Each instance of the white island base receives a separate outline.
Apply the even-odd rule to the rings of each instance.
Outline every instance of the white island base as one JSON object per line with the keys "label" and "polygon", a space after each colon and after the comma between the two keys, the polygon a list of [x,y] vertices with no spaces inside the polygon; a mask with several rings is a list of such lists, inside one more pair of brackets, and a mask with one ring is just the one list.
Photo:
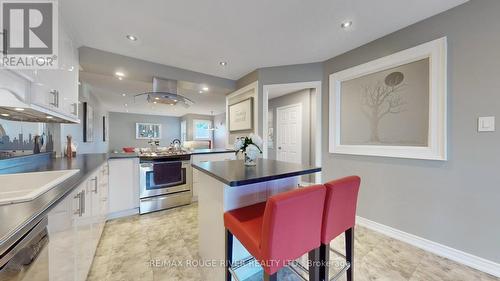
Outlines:
{"label": "white island base", "polygon": [[[223,219],[224,212],[266,201],[268,197],[278,193],[298,188],[300,176],[296,176],[251,184],[235,186],[229,186],[205,173],[199,172],[199,178],[200,186],[198,192],[198,211],[199,233],[199,253],[205,267],[202,272],[204,272],[204,280],[225,280],[225,269],[223,265],[225,258],[225,231]],[[248,257],[249,254],[235,237],[233,248],[233,261],[241,260]],[[259,267],[251,264],[245,267],[241,268],[237,271],[239,281],[243,280],[261,270]]]}

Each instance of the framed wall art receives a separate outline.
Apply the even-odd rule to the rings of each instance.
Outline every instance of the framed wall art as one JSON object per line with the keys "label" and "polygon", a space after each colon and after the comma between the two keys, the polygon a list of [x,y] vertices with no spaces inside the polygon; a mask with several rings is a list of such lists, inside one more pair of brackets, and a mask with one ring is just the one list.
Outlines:
{"label": "framed wall art", "polygon": [[141,123],[136,123],[136,139],[155,139],[153,140],[161,139],[161,124]]}
{"label": "framed wall art", "polygon": [[249,130],[253,130],[253,98],[249,98],[231,105],[229,105],[229,131],[232,132]]}
{"label": "framed wall art", "polygon": [[87,102],[83,102],[83,141],[86,142],[93,142],[94,136],[94,111],[92,106],[90,106]]}
{"label": "framed wall art", "polygon": [[447,43],[445,37],[366,63],[330,75],[329,128],[329,152],[334,153],[439,160],[447,160],[446,142],[447,58]]}

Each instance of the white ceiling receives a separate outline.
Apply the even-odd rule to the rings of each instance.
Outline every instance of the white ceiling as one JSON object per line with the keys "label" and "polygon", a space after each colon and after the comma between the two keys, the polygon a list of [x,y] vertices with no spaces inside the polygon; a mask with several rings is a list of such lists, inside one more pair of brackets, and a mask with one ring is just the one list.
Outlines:
{"label": "white ceiling", "polygon": [[182,81],[178,81],[178,93],[195,101],[195,104],[188,108],[179,105],[173,106],[158,104],[151,104],[146,101],[146,96],[135,97],[135,95],[146,92],[152,91],[152,82],[146,82],[128,79],[119,80],[115,77],[99,74],[87,72],[80,72],[80,80],[87,85],[94,96],[97,97],[103,107],[112,112],[125,112],[141,114],[163,115],[170,116],[182,116],[189,113],[193,113],[209,115],[213,113],[216,115],[225,112],[225,93],[223,89],[219,89],[212,87],[209,92],[199,93],[199,85],[190,82]]}
{"label": "white ceiling", "polygon": [[[245,1],[223,0],[198,1],[192,0],[90,0],[78,1],[65,0],[60,2],[64,20],[70,27],[77,40],[78,44],[133,57],[231,79],[237,79],[254,69],[262,67],[323,61],[411,24],[465,2],[466,0],[321,0],[314,1],[294,0],[263,0]],[[339,27],[341,22],[347,20],[353,20],[353,26],[348,32]],[[134,43],[124,38],[128,34],[133,34],[140,39]],[[219,61],[227,61],[229,66],[223,67],[219,66]]]}

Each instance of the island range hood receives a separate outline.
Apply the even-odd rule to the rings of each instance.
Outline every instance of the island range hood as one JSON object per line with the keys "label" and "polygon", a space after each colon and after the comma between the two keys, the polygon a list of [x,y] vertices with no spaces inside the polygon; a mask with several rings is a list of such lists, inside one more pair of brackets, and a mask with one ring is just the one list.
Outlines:
{"label": "island range hood", "polygon": [[135,95],[135,97],[146,96],[147,102],[155,104],[162,104],[174,106],[177,105],[181,105],[187,108],[194,104],[192,100],[179,94],[178,95],[177,82],[176,80],[157,78],[159,77],[153,77],[153,90],[150,92],[143,93]]}

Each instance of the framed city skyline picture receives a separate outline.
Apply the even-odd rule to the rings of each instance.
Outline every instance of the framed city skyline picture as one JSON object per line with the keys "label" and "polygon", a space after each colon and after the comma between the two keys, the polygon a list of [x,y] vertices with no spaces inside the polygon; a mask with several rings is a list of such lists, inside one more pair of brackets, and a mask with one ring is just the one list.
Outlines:
{"label": "framed city skyline picture", "polygon": [[334,153],[409,158],[439,160],[446,160],[446,38],[442,38],[376,60],[332,74],[330,79],[329,152]]}

